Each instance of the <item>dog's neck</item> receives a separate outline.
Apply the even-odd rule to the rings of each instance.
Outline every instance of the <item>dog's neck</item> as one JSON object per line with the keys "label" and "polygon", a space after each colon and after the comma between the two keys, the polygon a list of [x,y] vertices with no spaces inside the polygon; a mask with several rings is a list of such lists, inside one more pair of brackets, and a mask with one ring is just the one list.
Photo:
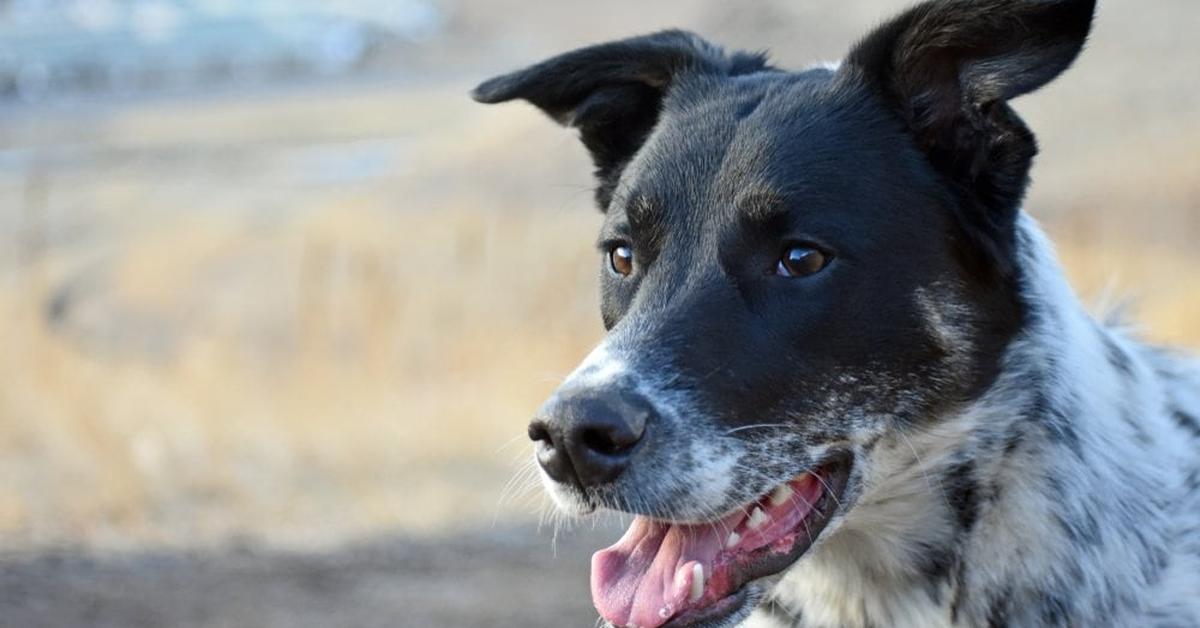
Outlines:
{"label": "dog's neck", "polygon": [[1044,236],[1030,218],[1021,218],[1019,236],[1030,322],[1007,350],[1000,376],[987,393],[964,409],[924,427],[894,431],[865,456],[861,497],[842,523],[777,585],[767,611],[769,625],[842,626],[1059,625],[1068,617],[1082,625],[1122,625],[1120,613],[1134,613],[1165,567],[1170,532],[1163,505],[1179,484],[1174,460],[1193,454],[1174,436],[1169,417],[1134,410],[1163,406],[1145,350],[1092,320],[1071,291]]}

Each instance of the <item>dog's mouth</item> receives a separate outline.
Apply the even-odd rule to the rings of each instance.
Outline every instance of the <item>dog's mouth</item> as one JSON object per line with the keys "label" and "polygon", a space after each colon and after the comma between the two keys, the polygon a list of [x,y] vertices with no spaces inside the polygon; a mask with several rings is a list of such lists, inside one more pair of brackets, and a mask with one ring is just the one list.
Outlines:
{"label": "dog's mouth", "polygon": [[638,515],[618,543],[593,555],[591,579],[593,602],[602,617],[615,626],[650,628],[718,625],[747,611],[754,598],[748,589],[753,581],[779,573],[797,561],[808,550],[838,510],[851,468],[851,455],[839,455],[818,468],[783,483],[759,499],[718,520],[695,524],[673,523]]}

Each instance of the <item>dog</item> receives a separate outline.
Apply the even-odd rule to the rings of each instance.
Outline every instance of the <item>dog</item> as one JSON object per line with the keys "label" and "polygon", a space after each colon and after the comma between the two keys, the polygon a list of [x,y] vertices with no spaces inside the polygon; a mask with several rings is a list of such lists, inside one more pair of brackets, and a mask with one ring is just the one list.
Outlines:
{"label": "dog", "polygon": [[560,509],[575,516],[606,508],[635,515],[626,535],[591,560],[592,598],[604,625],[651,627],[797,626],[804,627],[1073,626],[1200,627],[1200,364],[1184,354],[1150,346],[1087,314],[1068,285],[1045,236],[1022,208],[1036,139],[1008,103],[1059,76],[1081,52],[1093,21],[1095,0],[936,0],[916,5],[866,35],[839,64],[792,72],[773,67],[762,54],[728,52],[686,31],[667,31],[578,49],[480,84],[472,95],[484,104],[523,99],[577,130],[595,165],[596,199],[605,216],[599,240],[604,339],[539,410],[528,429],[545,486]]}

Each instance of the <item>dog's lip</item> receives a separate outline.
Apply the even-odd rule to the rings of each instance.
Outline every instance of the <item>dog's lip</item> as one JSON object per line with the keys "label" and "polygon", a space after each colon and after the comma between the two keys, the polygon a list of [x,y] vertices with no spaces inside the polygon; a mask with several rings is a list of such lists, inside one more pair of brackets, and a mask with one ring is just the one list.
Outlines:
{"label": "dog's lip", "polygon": [[[660,526],[655,534],[634,532],[637,521],[617,545],[597,553],[593,560],[593,593],[602,616],[606,607],[616,618],[635,613],[629,603],[644,609],[637,613],[646,621],[645,602],[656,600],[653,590],[648,598],[641,598],[641,583],[656,582],[655,576],[663,576],[662,569],[653,566],[623,567],[625,574],[612,575],[611,565],[635,556],[625,553],[632,549],[638,552],[652,551],[656,566],[660,557],[675,561],[678,584],[663,593],[669,610],[647,625],[681,628],[692,626],[720,626],[742,608],[738,602],[756,581],[778,574],[799,560],[820,536],[832,518],[841,508],[841,498],[848,483],[853,457],[848,451],[829,455],[813,475],[820,483],[820,496],[798,518],[779,519],[748,530],[747,523],[754,509],[767,509],[775,490],[745,507],[733,509],[735,514],[713,522],[691,524],[643,519],[642,526]],[[729,540],[730,545],[704,557],[704,543],[695,548],[699,555],[673,547],[670,540],[661,534],[683,534],[686,538],[695,526],[725,527],[746,533],[745,538]],[[687,576],[691,568],[703,565],[701,592],[685,593],[695,579]],[[626,597],[622,606],[620,591],[632,583],[625,578],[631,575],[638,592],[634,598]],[[806,472],[781,486],[792,485],[803,491]],[[771,516],[790,513],[787,507],[773,508]],[[663,532],[675,526],[681,527],[679,531]]]}
{"label": "dog's lip", "polygon": [[751,596],[752,584],[747,584],[734,591],[729,595],[720,599],[709,606],[684,612],[664,624],[659,628],[690,628],[699,625],[704,625],[714,628],[724,625],[738,615],[755,601],[756,596]]}

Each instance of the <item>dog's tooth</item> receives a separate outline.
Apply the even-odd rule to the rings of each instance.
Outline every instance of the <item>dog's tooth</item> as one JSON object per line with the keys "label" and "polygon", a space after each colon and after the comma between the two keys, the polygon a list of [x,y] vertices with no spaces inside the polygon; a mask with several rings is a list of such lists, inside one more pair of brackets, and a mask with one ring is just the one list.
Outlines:
{"label": "dog's tooth", "polygon": [[730,532],[725,544],[725,549],[730,549],[737,545],[741,539],[740,535],[735,532]]}
{"label": "dog's tooth", "polygon": [[689,597],[689,602],[694,602],[698,600],[702,597],[705,584],[705,577],[703,567],[700,563],[693,564],[693,579],[691,585]]}
{"label": "dog's tooth", "polygon": [[747,521],[748,527],[753,530],[762,526],[768,519],[767,515],[764,513],[760,507],[755,507],[752,511]]}
{"label": "dog's tooth", "polygon": [[774,506],[778,506],[784,503],[791,498],[793,491],[791,487],[787,484],[780,484],[772,493],[770,497],[770,503]]}

